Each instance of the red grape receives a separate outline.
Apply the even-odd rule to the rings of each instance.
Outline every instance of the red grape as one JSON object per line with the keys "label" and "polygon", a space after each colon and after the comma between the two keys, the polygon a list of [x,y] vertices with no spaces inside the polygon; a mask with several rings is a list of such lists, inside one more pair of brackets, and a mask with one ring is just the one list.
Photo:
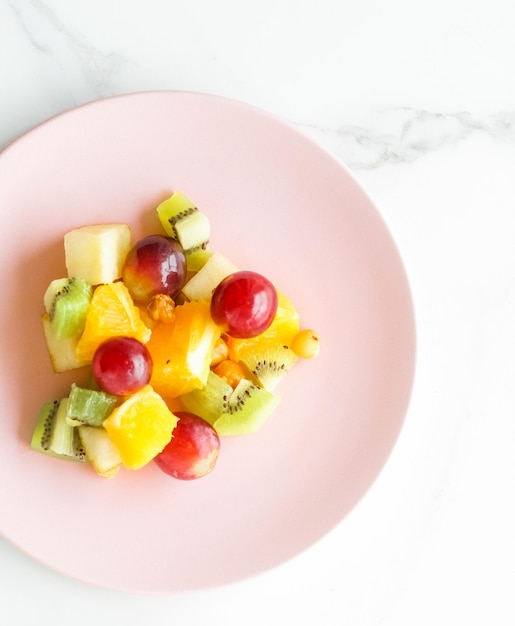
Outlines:
{"label": "red grape", "polygon": [[221,327],[223,331],[236,338],[246,338],[256,336],[268,328],[273,320],[277,310],[278,302],[277,291],[271,282],[260,274],[250,271],[238,271],[228,276],[220,282],[213,292],[211,303],[211,315],[216,324]]}
{"label": "red grape", "polygon": [[154,459],[155,462],[162,471],[175,478],[183,480],[191,480],[204,476],[213,470],[219,455],[220,445],[220,439],[214,428],[205,420],[193,414],[185,412],[176,412],[175,414],[179,419],[173,431],[172,439]]}
{"label": "red grape", "polygon": [[150,235],[139,240],[129,252],[125,260],[122,272],[122,278],[133,298],[138,302],[145,304],[155,295],[164,294],[172,297],[176,295],[184,285],[186,278],[186,260],[184,251],[180,243],[173,238],[161,235]]}
{"label": "red grape", "polygon": [[142,388],[149,383],[152,372],[152,359],[147,347],[135,338],[119,336],[105,340],[97,349],[93,357],[92,368],[94,378],[102,390],[113,395],[120,396],[132,393]]}

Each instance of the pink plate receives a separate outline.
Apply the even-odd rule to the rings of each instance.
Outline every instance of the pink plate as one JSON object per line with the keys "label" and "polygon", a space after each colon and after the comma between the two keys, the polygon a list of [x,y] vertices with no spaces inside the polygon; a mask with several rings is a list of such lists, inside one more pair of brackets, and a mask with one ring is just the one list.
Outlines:
{"label": "pink plate", "polygon": [[[23,136],[0,155],[0,195],[2,275],[2,378],[0,529],[5,538],[47,566],[85,582],[125,591],[158,592],[217,586],[257,574],[299,553],[341,522],[374,481],[392,450],[406,414],[413,379],[415,355],[414,315],[406,275],[394,243],[375,207],[346,168],[300,133],[263,111],[223,98],[183,92],[149,92],[94,102],[56,117]],[[212,247],[231,257],[239,266],[265,273],[297,306],[304,325],[318,329],[323,347],[317,360],[302,362],[280,383],[281,405],[257,435],[222,440],[222,451],[214,473],[195,482],[179,482],[165,475],[152,463],[137,472],[123,471],[111,481],[97,477],[89,466],[51,459],[30,450],[30,436],[41,402],[65,395],[73,376],[52,374],[40,326],[43,294],[50,280],[64,275],[63,233],[87,222],[126,222],[133,227],[134,238],[158,229],[154,207],[174,189],[185,191],[212,220]]]}

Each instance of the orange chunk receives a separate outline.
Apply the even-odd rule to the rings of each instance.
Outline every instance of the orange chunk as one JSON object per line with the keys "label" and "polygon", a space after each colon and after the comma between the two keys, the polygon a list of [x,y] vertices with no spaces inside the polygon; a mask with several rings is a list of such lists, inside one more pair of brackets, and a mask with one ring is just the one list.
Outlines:
{"label": "orange chunk", "polygon": [[209,373],[214,345],[220,337],[222,331],[211,319],[209,301],[191,301],[175,307],[175,321],[171,324],[158,323],[153,329],[151,338],[146,345],[152,357],[153,363],[153,371],[150,383],[156,391],[166,398],[173,398],[205,385]]}
{"label": "orange chunk", "polygon": [[98,286],[94,290],[84,330],[78,342],[76,349],[77,357],[80,362],[91,362],[95,351],[100,344],[107,339],[114,336],[124,336],[133,337],[145,343],[150,339],[151,331],[142,321],[139,309],[135,306],[128,290],[122,282],[115,282]]}
{"label": "orange chunk", "polygon": [[103,425],[109,437],[118,450],[122,459],[123,464],[129,469],[135,470],[141,468],[153,459],[170,441],[178,419],[170,410],[162,398],[153,389],[148,385],[130,396],[104,420]]}

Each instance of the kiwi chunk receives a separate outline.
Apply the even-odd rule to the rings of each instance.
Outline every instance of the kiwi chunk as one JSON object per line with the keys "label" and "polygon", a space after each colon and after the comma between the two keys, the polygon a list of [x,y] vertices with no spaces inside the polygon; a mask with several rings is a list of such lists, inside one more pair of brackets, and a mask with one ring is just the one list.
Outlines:
{"label": "kiwi chunk", "polygon": [[221,377],[210,370],[205,386],[199,389],[195,389],[181,397],[181,403],[185,410],[201,417],[207,421],[212,425],[227,409],[229,399],[233,392],[232,387]]}
{"label": "kiwi chunk", "polygon": [[195,247],[191,249],[185,250],[185,254],[187,266],[187,270],[190,272],[198,272],[207,262],[212,255],[213,254],[208,243]]}
{"label": "kiwi chunk", "polygon": [[189,250],[205,244],[209,241],[210,233],[210,224],[206,215],[197,209],[184,218],[175,222],[175,230],[179,241],[185,250]]}
{"label": "kiwi chunk", "polygon": [[225,412],[212,424],[220,436],[234,436],[254,433],[259,430],[280,402],[280,397],[265,389],[257,387],[251,380],[241,379],[229,399]]}
{"label": "kiwi chunk", "polygon": [[31,447],[35,450],[47,455],[63,459],[83,462],[87,461],[86,455],[81,443],[76,429],[66,424],[67,404],[68,399],[65,398],[59,401],[47,402],[41,406],[31,440]]}
{"label": "kiwi chunk", "polygon": [[73,383],[70,392],[67,404],[67,412],[66,421],[68,425],[73,426],[87,425],[94,426],[101,426],[103,422],[110,414],[118,402],[117,398],[105,392],[80,387]]}
{"label": "kiwi chunk", "polygon": [[44,296],[44,304],[49,317],[50,324],[54,337],[58,340],[68,339],[78,337],[83,331],[92,296],[92,285],[82,278],[64,278],[53,280],[48,287]]}
{"label": "kiwi chunk", "polygon": [[156,210],[161,224],[167,234],[180,242],[186,253],[187,266],[189,271],[193,271],[202,258],[192,253],[197,250],[207,250],[210,237],[210,223],[208,217],[198,209],[190,199],[179,191],[174,191],[170,197],[159,204]]}
{"label": "kiwi chunk", "polygon": [[253,379],[257,385],[270,391],[274,390],[279,382],[295,363],[298,359],[292,349],[285,345],[275,344],[270,344],[263,347],[256,345],[256,349],[243,354],[241,361],[251,374]]}

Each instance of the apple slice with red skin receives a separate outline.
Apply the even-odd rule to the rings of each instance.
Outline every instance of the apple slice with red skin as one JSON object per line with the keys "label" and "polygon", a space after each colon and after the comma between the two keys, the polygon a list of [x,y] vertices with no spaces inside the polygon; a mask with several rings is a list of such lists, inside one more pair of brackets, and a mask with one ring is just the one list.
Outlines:
{"label": "apple slice with red skin", "polygon": [[177,479],[184,480],[190,480],[200,478],[210,473],[214,468],[219,455],[220,441],[218,434],[210,424],[202,418],[191,413],[178,411],[174,413],[179,419],[173,433],[172,439],[154,459],[158,467],[167,474]]}

